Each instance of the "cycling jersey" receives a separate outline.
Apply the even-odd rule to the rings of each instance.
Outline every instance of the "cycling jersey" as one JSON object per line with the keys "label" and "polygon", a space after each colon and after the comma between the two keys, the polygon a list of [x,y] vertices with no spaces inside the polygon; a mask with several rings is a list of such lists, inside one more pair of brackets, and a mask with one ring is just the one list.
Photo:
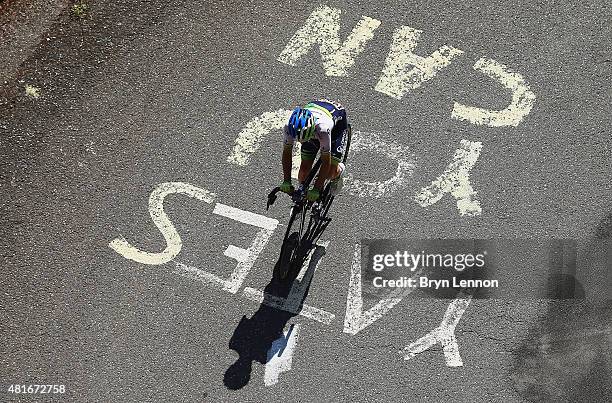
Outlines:
{"label": "cycling jersey", "polygon": [[[308,103],[304,108],[309,110],[315,116],[315,131],[314,138],[302,144],[302,158],[311,160],[315,158],[317,151],[320,149],[322,153],[331,153],[333,162],[337,163],[341,160],[343,150],[342,139],[347,126],[346,112],[343,106],[336,102],[323,99]],[[284,125],[284,144],[292,146],[295,140],[289,133],[287,125]]]}

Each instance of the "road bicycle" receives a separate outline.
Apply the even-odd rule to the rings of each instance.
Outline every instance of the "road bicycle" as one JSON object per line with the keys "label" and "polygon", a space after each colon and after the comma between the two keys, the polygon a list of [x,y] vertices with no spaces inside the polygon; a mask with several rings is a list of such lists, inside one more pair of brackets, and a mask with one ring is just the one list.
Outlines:
{"label": "road bicycle", "polygon": [[[284,236],[279,258],[274,270],[274,277],[282,281],[290,278],[290,274],[297,275],[309,253],[331,221],[328,214],[335,196],[330,193],[330,180],[326,184],[317,202],[310,202],[304,197],[311,183],[318,172],[321,165],[321,160],[318,156],[301,188],[294,191],[290,196],[293,203],[289,221]],[[352,133],[350,123],[343,137],[342,146],[343,151],[341,161],[346,164]],[[268,194],[267,210],[275,201],[280,188],[276,187]]]}

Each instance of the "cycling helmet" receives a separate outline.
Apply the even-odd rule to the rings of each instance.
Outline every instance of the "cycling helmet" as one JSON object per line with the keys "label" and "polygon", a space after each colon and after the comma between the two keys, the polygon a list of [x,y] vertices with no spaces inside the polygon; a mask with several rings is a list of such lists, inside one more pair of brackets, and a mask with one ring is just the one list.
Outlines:
{"label": "cycling helmet", "polygon": [[294,138],[301,142],[307,141],[314,137],[315,131],[315,119],[312,113],[307,109],[303,109],[297,106],[293,111],[289,120],[288,126],[289,134]]}

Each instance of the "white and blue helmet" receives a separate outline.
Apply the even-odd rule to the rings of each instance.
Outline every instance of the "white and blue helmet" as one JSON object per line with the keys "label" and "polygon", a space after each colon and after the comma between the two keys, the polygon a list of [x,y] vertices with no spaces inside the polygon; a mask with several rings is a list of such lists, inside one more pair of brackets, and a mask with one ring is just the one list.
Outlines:
{"label": "white and blue helmet", "polygon": [[288,126],[289,134],[294,138],[301,142],[306,142],[313,138],[315,134],[315,118],[309,110],[304,108],[296,107],[293,111],[289,120]]}

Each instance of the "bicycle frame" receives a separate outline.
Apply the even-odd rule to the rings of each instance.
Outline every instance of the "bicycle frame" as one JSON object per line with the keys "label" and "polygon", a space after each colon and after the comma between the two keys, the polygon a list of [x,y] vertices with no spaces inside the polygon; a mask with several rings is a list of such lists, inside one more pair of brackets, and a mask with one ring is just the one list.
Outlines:
{"label": "bicycle frame", "polygon": [[[300,241],[307,240],[313,245],[331,220],[326,216],[334,196],[329,196],[329,184],[327,184],[319,201],[315,202],[306,201],[304,193],[300,193],[296,190],[291,196],[293,202],[291,218],[287,230],[289,231],[294,219],[301,213],[299,232]],[[317,160],[304,183],[305,187],[309,184],[317,173],[320,167],[321,161]],[[268,200],[267,209],[274,203],[280,188],[276,187],[268,196]],[[310,210],[310,217],[305,231],[304,228],[306,220],[306,215]]]}
{"label": "bicycle frame", "polygon": [[[295,270],[300,268],[311,250],[331,221],[327,215],[334,199],[330,192],[330,183],[327,183],[318,201],[312,202],[305,199],[305,192],[314,178],[318,173],[322,162],[319,157],[312,167],[304,183],[301,191],[294,191],[291,195],[293,204],[279,259],[279,263],[288,267],[281,268],[281,278],[285,277],[289,268]],[[268,194],[267,210],[275,201],[280,188],[276,187]],[[351,130],[349,125],[343,159],[345,163],[348,154],[351,136]],[[300,217],[298,232],[292,232],[292,227],[296,218]],[[311,213],[305,226],[307,213]]]}

